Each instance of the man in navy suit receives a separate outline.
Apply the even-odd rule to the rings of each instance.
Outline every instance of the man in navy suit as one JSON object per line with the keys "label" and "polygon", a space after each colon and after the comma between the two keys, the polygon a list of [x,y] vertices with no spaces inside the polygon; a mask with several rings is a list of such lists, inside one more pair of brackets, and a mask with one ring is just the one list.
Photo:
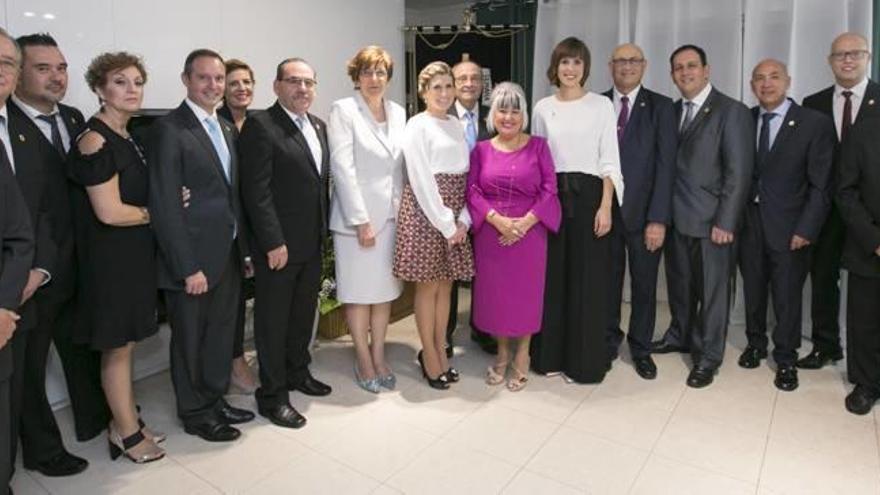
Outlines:
{"label": "man in navy suit", "polygon": [[[796,363],[798,367],[804,369],[817,369],[842,358],[839,321],[840,299],[839,281],[845,233],[845,227],[836,203],[832,203],[831,209],[813,248],[810,276],[812,290],[811,309],[813,350]],[[854,33],[843,33],[833,40],[828,60],[835,79],[835,84],[803,99],[803,106],[825,114],[833,119],[837,131],[838,143],[843,143],[850,127],[868,118],[880,115],[880,85],[867,78],[867,68],[870,55],[867,41],[864,36]],[[835,151],[835,164],[840,146]]]}
{"label": "man in navy suit", "polygon": [[641,49],[633,44],[622,44],[614,50],[609,65],[615,86],[603,94],[612,99],[618,118],[617,130],[623,175],[627,190],[627,199],[620,209],[614,209],[612,240],[613,281],[607,337],[609,361],[616,359],[623,334],[619,326],[625,266],[628,257],[631,277],[632,309],[627,338],[636,372],[644,379],[656,378],[657,369],[650,353],[656,313],[656,291],[659,262],[668,224],[671,219],[670,211],[677,145],[676,124],[672,100],[642,86],[641,82],[647,63]]}
{"label": "man in navy suit", "polygon": [[[245,246],[239,192],[235,125],[217,116],[215,110],[225,90],[225,66],[222,57],[211,49],[197,49],[187,56],[181,78],[188,95],[179,107],[157,121],[151,129],[151,144],[148,148],[150,175],[149,211],[159,248],[159,286],[164,292],[171,332],[171,375],[177,401],[177,412],[186,432],[212,442],[232,441],[239,437],[240,431],[230,425],[253,420],[253,412],[231,407],[224,399],[231,375],[232,352]],[[183,186],[192,193],[188,208],[180,201]]]}
{"label": "man in navy suit", "polygon": [[801,107],[785,97],[791,83],[785,64],[769,58],[759,63],[752,72],[751,87],[760,104],[751,110],[757,122],[757,153],[740,236],[738,259],[744,283],[747,346],[739,359],[739,366],[756,369],[767,355],[767,320],[768,286],[773,299],[773,307],[777,322],[772,335],[774,344],[773,357],[777,366],[775,385],[782,391],[792,391],[798,387],[798,378],[795,366],[801,335],[802,290],[809,270],[810,254],[830,208],[832,159],[835,142],[832,120],[819,112]]}

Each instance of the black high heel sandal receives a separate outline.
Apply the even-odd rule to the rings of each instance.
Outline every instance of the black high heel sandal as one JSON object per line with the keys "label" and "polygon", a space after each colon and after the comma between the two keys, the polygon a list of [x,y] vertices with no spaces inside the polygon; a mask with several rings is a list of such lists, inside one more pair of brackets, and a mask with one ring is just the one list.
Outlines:
{"label": "black high heel sandal", "polygon": [[111,430],[108,439],[109,454],[112,461],[123,455],[131,461],[138,464],[142,464],[155,461],[161,459],[165,456],[165,451],[157,447],[151,452],[145,453],[136,458],[128,451],[147,439],[140,430],[125,438],[121,438],[119,434]]}
{"label": "black high heel sandal", "polygon": [[451,367],[443,374],[446,376],[448,381],[452,383],[456,383],[460,381],[460,372],[453,367]]}
{"label": "black high heel sandal", "polygon": [[441,390],[445,390],[449,389],[450,385],[447,377],[445,373],[441,373],[437,378],[433,379],[428,375],[424,364],[422,351],[419,351],[417,355],[417,359],[421,368],[422,373],[424,377],[428,383],[430,387]]}

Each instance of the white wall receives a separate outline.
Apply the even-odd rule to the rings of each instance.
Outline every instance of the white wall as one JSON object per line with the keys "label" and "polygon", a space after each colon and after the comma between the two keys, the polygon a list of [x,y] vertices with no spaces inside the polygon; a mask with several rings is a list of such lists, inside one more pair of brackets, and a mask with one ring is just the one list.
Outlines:
{"label": "white wall", "polygon": [[[0,0],[0,22],[13,36],[48,31],[57,41],[69,64],[70,84],[65,102],[78,107],[88,116],[97,110],[97,101],[84,82],[83,75],[90,60],[103,51],[126,50],[144,57],[148,73],[144,108],[175,108],[186,94],[179,77],[186,54],[194,48],[205,47],[217,50],[225,57],[241,58],[253,67],[257,81],[254,108],[266,108],[275,100],[272,88],[276,64],[285,58],[296,56],[309,60],[318,74],[318,96],[313,108],[315,114],[325,118],[333,101],[351,94],[353,87],[345,72],[346,62],[361,46],[378,43],[390,52],[398,67],[389,92],[391,98],[403,105],[404,99],[404,0],[254,0],[247,2],[227,0]],[[166,326],[158,335],[141,343],[137,350],[135,374],[140,377],[167,367],[169,333]],[[51,403],[59,405],[66,401],[66,389],[57,356],[53,353],[50,358],[47,387]]]}

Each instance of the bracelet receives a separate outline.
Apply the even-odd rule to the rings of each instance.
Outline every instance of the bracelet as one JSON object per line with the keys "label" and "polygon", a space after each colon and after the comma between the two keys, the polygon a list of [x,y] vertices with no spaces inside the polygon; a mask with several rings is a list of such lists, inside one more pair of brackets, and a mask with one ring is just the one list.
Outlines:
{"label": "bracelet", "polygon": [[492,210],[486,214],[486,219],[490,219],[494,217],[495,216],[497,212],[494,210]]}

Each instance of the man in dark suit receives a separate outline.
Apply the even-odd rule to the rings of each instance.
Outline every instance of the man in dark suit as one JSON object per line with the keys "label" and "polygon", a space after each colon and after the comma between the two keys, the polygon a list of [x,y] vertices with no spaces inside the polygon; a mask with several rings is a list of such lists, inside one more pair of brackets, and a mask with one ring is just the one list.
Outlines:
{"label": "man in dark suit", "polygon": [[710,70],[704,50],[694,45],[683,45],[675,50],[670,57],[672,79],[683,96],[675,105],[680,131],[672,204],[673,226],[667,277],[677,290],[670,293],[670,311],[680,326],[671,326],[661,341],[651,344],[657,353],[690,350],[694,366],[687,379],[688,386],[699,388],[711,384],[723,358],[729,314],[731,282],[734,261],[733,242],[750,184],[754,158],[754,122],[748,108],[712,87],[709,81]]}
{"label": "man in dark suit", "polygon": [[[473,149],[477,141],[487,139],[491,137],[486,125],[486,118],[490,110],[481,104],[481,97],[483,92],[482,71],[480,65],[465,56],[462,61],[454,65],[452,69],[456,94],[456,102],[448,109],[448,114],[454,116],[460,120],[464,129],[469,151]],[[450,302],[450,310],[447,325],[447,356],[451,357],[453,353],[453,335],[458,325],[458,294],[460,285],[458,281],[453,281]],[[484,351],[491,354],[497,353],[497,343],[493,337],[475,327],[472,316],[470,320],[471,332],[471,338]]]}
{"label": "man in dark suit", "polygon": [[[187,56],[181,77],[188,95],[179,107],[157,121],[151,130],[151,146],[147,148],[150,168],[150,214],[159,247],[159,287],[164,290],[169,322],[172,330],[171,349],[171,374],[177,400],[177,411],[186,432],[210,441],[230,441],[239,437],[241,431],[229,425],[251,421],[254,416],[252,412],[231,407],[223,398],[230,380],[233,340],[245,249],[240,248],[243,226],[238,193],[238,162],[235,145],[236,131],[233,124],[216,116],[215,109],[224,92],[226,68],[220,55],[208,49],[197,49]],[[188,207],[184,208],[180,193],[185,186],[191,192]]]}
{"label": "man in dark suit", "polygon": [[757,123],[757,153],[738,246],[738,260],[744,283],[747,346],[739,359],[739,366],[756,369],[767,355],[767,322],[768,284],[772,295],[776,326],[773,331],[773,357],[777,366],[775,385],[782,391],[792,391],[798,387],[798,377],[795,365],[801,340],[802,291],[808,271],[811,251],[830,207],[832,160],[835,138],[832,120],[821,113],[797,105],[785,96],[791,83],[785,64],[769,58],[757,64],[752,73],[751,87],[760,104],[751,111]]}
{"label": "man in dark suit", "polygon": [[873,116],[869,118],[860,118],[860,122],[852,128],[851,133],[843,144],[840,157],[836,201],[847,230],[843,254],[843,265],[848,271],[847,304],[847,377],[855,386],[845,401],[846,409],[855,414],[863,415],[869,413],[880,396],[880,216],[880,141],[877,137],[880,132],[880,117]]}
{"label": "man in dark suit", "polygon": [[613,285],[611,289],[609,324],[607,336],[609,363],[617,358],[619,347],[624,335],[620,328],[620,317],[625,268],[629,259],[632,295],[631,314],[627,338],[636,372],[644,379],[656,378],[657,368],[650,354],[656,316],[656,289],[660,256],[666,234],[666,226],[671,222],[671,200],[677,144],[675,116],[671,99],[643,87],[641,83],[647,63],[641,48],[633,44],[622,44],[615,49],[609,62],[614,87],[603,94],[613,101],[618,118],[618,136],[622,171],[627,191],[627,199],[620,209],[614,209],[612,240]]}
{"label": "man in dark suit", "polygon": [[255,334],[261,386],[256,393],[259,413],[277,425],[292,428],[302,427],[307,420],[290,405],[288,390],[297,390],[308,395],[321,396],[329,394],[332,388],[312,377],[308,367],[311,358],[308,347],[312,333],[320,281],[322,244],[327,235],[329,154],[325,123],[308,112],[315,96],[316,75],[312,67],[303,59],[291,58],[278,64],[273,88],[278,100],[269,110],[255,113],[245,121],[239,141],[242,162],[242,194],[244,207],[252,232],[252,257],[256,272]]}
{"label": "man in dark suit", "polygon": [[[832,203],[831,209],[813,248],[810,276],[812,289],[811,310],[813,347],[811,352],[797,362],[797,367],[805,369],[818,369],[843,357],[840,340],[840,327],[839,322],[840,300],[839,280],[845,233],[845,227],[836,203]],[[833,119],[839,143],[843,142],[851,126],[866,118],[880,115],[880,85],[867,78],[867,67],[870,56],[867,40],[861,35],[854,33],[843,33],[833,41],[828,61],[835,78],[835,84],[803,99],[803,106],[825,114]],[[838,144],[835,154],[840,150]]]}
{"label": "man in dark suit", "polygon": [[31,214],[14,176],[10,155],[11,136],[7,124],[8,110],[5,104],[16,85],[20,66],[21,54],[12,37],[0,27],[0,493],[7,493],[14,460],[11,393],[14,362],[11,340],[19,326],[21,318],[18,311],[33,262],[34,248],[34,239],[30,220]]}
{"label": "man in dark suit", "polygon": [[61,434],[46,395],[46,365],[51,341],[55,343],[65,374],[78,440],[85,441],[103,433],[110,418],[100,379],[101,354],[83,345],[73,344],[72,336],[75,314],[75,277],[74,246],[65,160],[69,149],[84,125],[83,116],[78,110],[60,103],[66,94],[68,80],[67,63],[53,38],[47,34],[33,34],[17,38],[23,57],[20,81],[9,105],[10,111],[22,117],[40,132],[44,150],[42,166],[47,176],[52,217],[52,232],[58,251],[51,282],[36,293],[37,324],[29,334],[25,359],[24,394],[22,408],[21,440],[24,466],[49,476],[71,474],[74,466],[62,443]]}

